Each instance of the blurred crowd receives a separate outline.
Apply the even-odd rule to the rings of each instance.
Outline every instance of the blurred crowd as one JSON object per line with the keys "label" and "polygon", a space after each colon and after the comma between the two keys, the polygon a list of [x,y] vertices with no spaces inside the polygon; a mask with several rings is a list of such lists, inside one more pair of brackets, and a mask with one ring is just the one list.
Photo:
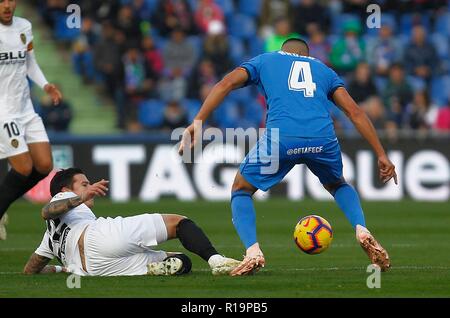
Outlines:
{"label": "blurred crowd", "polygon": [[[114,101],[117,111],[118,125],[121,129],[134,132],[144,129],[172,129],[189,123],[214,85],[225,74],[244,61],[261,53],[279,50],[283,41],[290,37],[302,37],[310,43],[311,54],[333,68],[342,76],[350,93],[373,121],[377,129],[384,130],[393,135],[398,131],[443,132],[450,131],[450,107],[449,103],[450,81],[450,1],[432,0],[373,1],[359,0],[336,0],[324,1],[302,0],[90,0],[69,1],[81,5],[82,19],[81,29],[69,29],[66,24],[68,0],[34,0],[47,24],[51,27],[56,40],[70,45],[74,69],[87,84],[100,86]],[[265,99],[252,87],[233,92],[211,119],[211,124],[220,127],[260,127],[264,125]],[[368,28],[366,24],[369,14],[365,10],[370,3],[378,3],[381,8],[381,28]],[[333,110],[337,132],[354,134],[354,128],[340,111]]]}

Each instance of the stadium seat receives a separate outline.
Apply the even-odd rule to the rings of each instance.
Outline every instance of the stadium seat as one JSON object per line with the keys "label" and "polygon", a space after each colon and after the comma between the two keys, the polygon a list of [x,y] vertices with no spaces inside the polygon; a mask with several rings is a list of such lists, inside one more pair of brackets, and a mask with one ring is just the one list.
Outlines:
{"label": "stadium seat", "polygon": [[194,99],[186,99],[182,101],[183,108],[184,107],[188,113],[188,117],[190,122],[191,122],[195,119],[194,118],[200,109],[201,105],[201,104],[200,100]]}
{"label": "stadium seat", "polygon": [[411,14],[407,13],[409,14],[402,14],[401,18],[400,19],[400,33],[408,35],[410,35],[413,27],[418,24],[422,25],[425,29],[427,33],[429,33],[431,29],[430,17],[427,13],[415,14]]}
{"label": "stadium seat", "polygon": [[197,58],[201,56],[202,55],[203,47],[203,39],[199,36],[195,36],[196,35],[192,36],[188,36],[187,39],[187,40],[193,47]]}
{"label": "stadium seat", "polygon": [[200,1],[196,0],[189,0],[186,2],[188,2],[190,7],[192,11],[195,11],[197,9],[198,3]]}
{"label": "stadium seat", "polygon": [[261,54],[265,52],[265,44],[264,40],[259,37],[260,36],[255,36],[255,37],[249,40],[249,52],[250,56],[254,57]]}
{"label": "stadium seat", "polygon": [[232,60],[235,64],[239,64],[243,62],[246,54],[245,46],[243,40],[239,38],[231,36],[229,36],[230,52],[230,56]]}
{"label": "stadium seat", "polygon": [[343,28],[345,23],[349,21],[357,21],[361,22],[361,21],[360,17],[356,14],[355,14],[345,13],[347,14],[343,14],[332,16],[332,29],[335,34],[342,34],[343,32]]}
{"label": "stadium seat", "polygon": [[228,23],[229,33],[233,36],[243,39],[249,39],[255,36],[257,31],[256,26],[254,19],[246,15],[240,14],[235,14],[228,19]]}
{"label": "stadium seat", "polygon": [[157,128],[161,126],[163,122],[164,118],[164,111],[165,105],[162,101],[150,99],[143,102],[139,105],[138,111],[138,115],[139,121],[144,127],[149,128]]}
{"label": "stadium seat", "polygon": [[261,13],[262,5],[262,1],[260,0],[239,0],[239,12],[246,15],[254,17],[259,17]]}
{"label": "stadium seat", "polygon": [[449,37],[439,33],[435,33],[430,36],[431,43],[432,42],[433,43],[436,49],[439,56],[439,57],[443,59],[448,58],[449,54]]}
{"label": "stadium seat", "polygon": [[223,12],[225,17],[227,18],[233,14],[234,14],[235,8],[233,0],[217,0],[214,2],[220,6]]}
{"label": "stadium seat", "polygon": [[215,121],[219,127],[223,129],[228,128],[235,128],[239,127],[239,120],[241,117],[239,106],[239,104],[227,98],[218,108],[213,115]]}
{"label": "stadium seat", "polygon": [[67,21],[68,15],[64,14],[56,14],[54,18],[55,18],[55,23],[54,36],[55,36],[57,40],[64,41],[72,41],[76,39],[79,35],[80,33],[80,29],[78,28],[68,28],[67,23]]}
{"label": "stadium seat", "polygon": [[[394,15],[389,13],[383,13],[381,16],[381,26],[386,25],[390,26],[393,31],[393,33],[395,33],[397,29],[397,24],[396,19]],[[377,36],[379,32],[380,29],[378,28],[367,28],[366,34],[372,36]]]}
{"label": "stadium seat", "polygon": [[425,89],[426,88],[426,84],[424,80],[423,79],[416,76],[413,76],[409,75],[408,77],[407,75],[407,80],[411,86],[414,91],[420,91]]}
{"label": "stadium seat", "polygon": [[263,122],[264,113],[264,109],[262,105],[255,99],[253,99],[250,103],[244,104],[244,118],[252,125],[249,127],[260,127],[262,122]]}
{"label": "stadium seat", "polygon": [[446,105],[449,101],[450,95],[450,76],[443,76],[439,77],[434,77],[431,82],[431,89],[430,93],[431,97],[433,103],[437,104],[438,106],[442,106]]}
{"label": "stadium seat", "polygon": [[249,102],[252,102],[254,98],[253,99],[252,92],[252,88],[250,87],[246,87],[241,89],[235,90],[229,95],[230,100],[240,103],[245,104]]}
{"label": "stadium seat", "polygon": [[434,31],[448,37],[449,35],[450,37],[450,12],[447,12],[438,16],[435,23],[435,27]]}
{"label": "stadium seat", "polygon": [[145,0],[145,1],[147,4],[149,8],[152,13],[155,13],[156,10],[158,5],[158,0]]}

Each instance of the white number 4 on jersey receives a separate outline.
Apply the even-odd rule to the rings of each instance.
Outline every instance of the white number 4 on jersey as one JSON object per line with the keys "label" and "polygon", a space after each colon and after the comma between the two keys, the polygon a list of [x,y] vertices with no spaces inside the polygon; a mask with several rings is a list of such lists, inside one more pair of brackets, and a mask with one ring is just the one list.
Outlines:
{"label": "white number 4 on jersey", "polygon": [[302,91],[305,97],[314,97],[314,93],[316,89],[316,83],[313,82],[310,64],[309,62],[299,61],[294,61],[292,65],[289,77],[289,89],[295,91]]}

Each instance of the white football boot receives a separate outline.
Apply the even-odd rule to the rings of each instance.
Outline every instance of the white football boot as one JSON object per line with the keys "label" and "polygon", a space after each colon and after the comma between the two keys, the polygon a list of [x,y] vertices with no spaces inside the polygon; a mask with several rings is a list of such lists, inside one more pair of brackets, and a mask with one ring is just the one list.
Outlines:
{"label": "white football boot", "polygon": [[228,275],[237,267],[238,267],[241,262],[237,260],[230,258],[228,258],[218,254],[211,256],[209,260],[208,261],[208,265],[209,263],[213,275]]}
{"label": "white football boot", "polygon": [[164,260],[165,261],[158,262],[154,262],[147,265],[148,270],[147,274],[151,276],[168,276],[175,275],[181,270],[183,266],[183,262],[181,259],[174,257],[169,257]]}
{"label": "white football boot", "polygon": [[9,218],[6,212],[0,220],[0,240],[6,240],[7,238],[6,224],[7,226],[9,222]]}
{"label": "white football boot", "polygon": [[356,225],[356,238],[359,243],[368,256],[372,263],[372,264],[376,265],[380,267],[381,271],[387,271],[390,267],[390,263],[389,256],[386,250],[381,246],[370,232],[364,227],[360,225]]}

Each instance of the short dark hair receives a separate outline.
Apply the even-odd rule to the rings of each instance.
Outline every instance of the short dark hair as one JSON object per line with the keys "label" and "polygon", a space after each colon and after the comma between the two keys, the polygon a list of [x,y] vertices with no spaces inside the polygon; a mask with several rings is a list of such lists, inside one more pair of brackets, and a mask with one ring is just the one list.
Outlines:
{"label": "short dark hair", "polygon": [[287,44],[291,42],[297,42],[301,44],[304,48],[305,49],[307,54],[309,54],[309,47],[308,43],[304,40],[300,38],[296,37],[292,38],[290,38],[284,41],[282,45],[283,48],[286,44]]}
{"label": "short dark hair", "polygon": [[61,192],[62,188],[67,187],[71,187],[73,183],[73,177],[76,175],[80,174],[84,174],[84,173],[81,169],[77,168],[67,168],[69,169],[64,169],[57,172],[52,179],[50,183],[50,192],[52,196],[54,196],[60,192]]}

